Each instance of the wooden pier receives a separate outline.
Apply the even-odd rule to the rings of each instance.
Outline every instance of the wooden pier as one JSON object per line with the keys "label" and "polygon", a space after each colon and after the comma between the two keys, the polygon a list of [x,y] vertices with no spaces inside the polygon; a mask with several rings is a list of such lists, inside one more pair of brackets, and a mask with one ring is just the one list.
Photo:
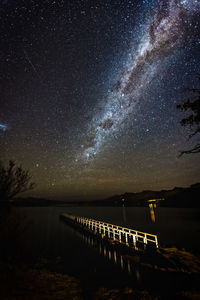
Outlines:
{"label": "wooden pier", "polygon": [[63,219],[68,220],[76,224],[81,226],[86,229],[90,231],[100,235],[114,241],[117,241],[131,247],[131,245],[135,249],[137,249],[137,244],[139,243],[143,243],[146,248],[147,244],[151,244],[158,248],[158,240],[157,235],[155,235],[143,232],[138,231],[133,229],[120,226],[96,220],[83,217],[76,216],[66,213],[64,213],[60,215]]}

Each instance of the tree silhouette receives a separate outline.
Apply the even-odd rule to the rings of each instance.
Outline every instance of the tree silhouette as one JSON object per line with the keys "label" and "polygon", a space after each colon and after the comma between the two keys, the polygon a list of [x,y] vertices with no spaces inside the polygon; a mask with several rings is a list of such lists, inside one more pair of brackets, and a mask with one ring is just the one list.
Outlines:
{"label": "tree silhouette", "polygon": [[22,166],[16,166],[16,164],[14,161],[10,160],[8,166],[4,167],[2,163],[0,161],[0,199],[3,200],[10,200],[17,195],[26,191],[34,189],[35,183],[31,182],[31,177],[28,170],[23,170]]}
{"label": "tree silhouette", "polygon": [[[192,112],[188,117],[181,120],[180,124],[183,126],[189,126],[195,130],[189,135],[189,139],[195,136],[200,133],[200,89],[198,88],[186,88],[185,91],[193,93],[193,96],[181,104],[177,105],[177,108],[181,110],[181,111],[185,111],[189,110]],[[200,142],[198,142],[192,149],[186,150],[180,152],[180,157],[184,154],[199,153],[200,151]],[[198,78],[200,82],[200,75],[198,75]]]}

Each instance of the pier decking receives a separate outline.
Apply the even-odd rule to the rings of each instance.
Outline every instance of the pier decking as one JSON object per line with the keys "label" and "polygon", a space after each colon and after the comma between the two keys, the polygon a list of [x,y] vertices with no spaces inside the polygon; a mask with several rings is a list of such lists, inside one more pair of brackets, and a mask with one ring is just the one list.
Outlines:
{"label": "pier decking", "polygon": [[97,234],[99,234],[103,237],[106,237],[111,240],[117,241],[121,243],[128,245],[126,246],[131,246],[137,249],[137,242],[143,243],[145,247],[148,244],[153,244],[157,249],[158,247],[158,240],[157,235],[150,234],[145,232],[141,232],[133,229],[120,226],[88,218],[76,216],[66,213],[64,213],[60,215],[64,219],[69,220],[76,224],[78,224],[88,230]]}

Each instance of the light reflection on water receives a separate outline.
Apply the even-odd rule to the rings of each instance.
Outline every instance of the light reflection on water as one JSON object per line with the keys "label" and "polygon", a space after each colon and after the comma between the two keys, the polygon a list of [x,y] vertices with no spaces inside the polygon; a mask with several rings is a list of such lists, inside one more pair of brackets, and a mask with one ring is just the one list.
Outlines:
{"label": "light reflection on water", "polygon": [[138,266],[132,262],[127,258],[123,257],[117,250],[111,247],[109,247],[109,245],[105,243],[101,240],[97,239],[94,237],[90,235],[84,234],[83,232],[79,232],[79,236],[85,244],[91,247],[98,249],[98,253],[108,260],[114,263],[121,268],[122,271],[126,272],[131,275],[134,276],[137,281],[141,280],[141,275]]}
{"label": "light reflection on water", "polygon": [[[60,214],[67,212],[76,215],[91,218],[118,225],[123,226],[144,232],[146,232],[158,235],[159,244],[164,245],[170,245],[185,249],[199,251],[200,229],[200,209],[176,208],[164,208],[160,207],[154,208],[155,222],[152,222],[149,206],[145,208],[135,207],[35,207],[31,208],[19,208],[20,211],[32,220],[32,224],[29,230],[28,238],[31,237],[32,242],[37,242],[37,248],[40,243],[43,250],[45,247],[44,243],[50,248],[48,249],[57,248],[57,245],[61,245],[61,250],[63,247],[64,239],[64,235],[69,233],[65,233],[66,229],[59,218]],[[73,234],[70,235],[74,242]],[[54,242],[56,236],[57,243]]]}
{"label": "light reflection on water", "polygon": [[[149,207],[144,208],[134,207],[36,207],[32,208],[19,208],[19,211],[31,221],[26,228],[25,240],[30,246],[27,253],[28,257],[33,256],[37,258],[47,257],[54,260],[59,256],[62,262],[55,265],[55,272],[65,272],[70,275],[74,276],[89,286],[127,286],[129,285],[133,287],[148,286],[157,288],[157,283],[156,278],[160,280],[160,274],[151,273],[136,262],[131,260],[106,243],[100,243],[93,237],[91,237],[60,221],[60,214],[65,213],[101,220],[110,223],[159,235],[159,242],[173,244],[187,249],[188,246],[199,251],[200,229],[199,209],[182,209],[156,208],[156,222],[152,222],[150,215]],[[165,281],[163,281],[163,289],[165,289]]]}
{"label": "light reflection on water", "polygon": [[91,218],[122,226],[141,231],[157,235],[159,244],[164,247],[176,247],[181,249],[184,248],[185,250],[197,252],[199,251],[200,227],[200,221],[199,217],[200,213],[200,209],[196,208],[166,208],[157,206],[157,203],[149,203],[149,207],[139,208],[141,207],[127,207],[123,205],[120,207],[85,207],[67,208],[66,211],[75,215]]}
{"label": "light reflection on water", "polygon": [[149,204],[150,214],[151,220],[154,224],[156,221],[156,215],[155,214],[156,204]]}

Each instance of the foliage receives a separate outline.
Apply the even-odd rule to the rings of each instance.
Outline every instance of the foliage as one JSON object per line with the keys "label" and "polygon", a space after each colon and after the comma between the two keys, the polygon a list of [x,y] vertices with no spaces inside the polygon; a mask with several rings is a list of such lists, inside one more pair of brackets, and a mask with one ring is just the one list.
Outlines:
{"label": "foliage", "polygon": [[[188,99],[184,102],[181,104],[177,105],[177,108],[181,110],[182,111],[186,111],[190,110],[192,113],[187,117],[181,120],[181,122],[180,122],[182,126],[189,126],[195,130],[189,135],[189,139],[195,136],[200,133],[200,89],[198,88],[187,88],[186,91],[189,92],[193,93],[193,97]],[[181,151],[180,156],[184,154],[196,153],[200,153],[200,143],[198,142],[192,149]],[[198,75],[198,78],[200,82],[200,75]]]}
{"label": "foliage", "polygon": [[8,165],[6,168],[1,162],[0,165],[0,199],[3,200],[10,200],[19,194],[33,189],[35,185],[35,183],[31,182],[31,175],[30,175],[28,170],[24,170],[21,166],[16,166],[16,164],[14,161],[10,160]]}

